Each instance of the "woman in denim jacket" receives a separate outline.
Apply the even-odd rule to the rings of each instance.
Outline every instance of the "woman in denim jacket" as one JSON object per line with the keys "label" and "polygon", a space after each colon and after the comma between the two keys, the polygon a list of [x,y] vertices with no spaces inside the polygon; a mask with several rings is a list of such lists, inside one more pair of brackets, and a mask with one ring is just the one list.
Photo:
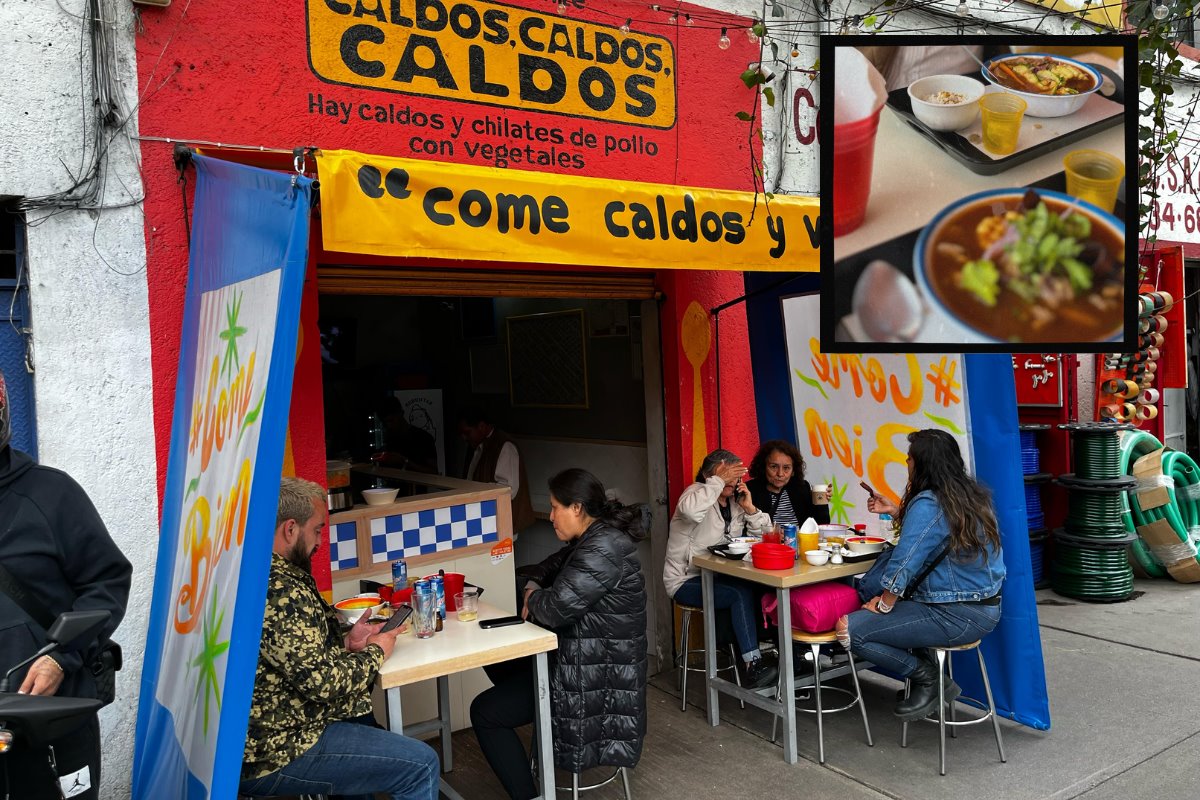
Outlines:
{"label": "woman in denim jacket", "polygon": [[[928,429],[909,433],[909,482],[899,507],[881,497],[873,495],[867,506],[874,513],[893,513],[902,533],[884,568],[860,586],[860,597],[866,599],[863,609],[838,620],[838,639],[860,657],[912,680],[911,693],[899,701],[894,714],[906,721],[921,719],[938,709],[937,667],[920,648],[961,645],[981,639],[993,630],[1001,616],[1000,593],[1005,571],[996,516],[988,491],[967,474],[957,441],[944,431]],[[945,689],[946,702],[954,702],[961,690],[951,680]],[[918,585],[913,584],[934,561],[938,561]]]}

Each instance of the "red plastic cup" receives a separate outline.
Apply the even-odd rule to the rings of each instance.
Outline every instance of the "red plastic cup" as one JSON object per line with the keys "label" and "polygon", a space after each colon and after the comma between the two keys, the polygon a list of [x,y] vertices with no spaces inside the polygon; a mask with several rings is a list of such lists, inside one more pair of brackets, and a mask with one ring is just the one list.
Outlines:
{"label": "red plastic cup", "polygon": [[857,229],[864,221],[869,198],[876,136],[882,106],[873,115],[857,121],[840,125],[835,124],[833,147],[833,231],[836,238]]}
{"label": "red plastic cup", "polygon": [[782,535],[780,531],[775,529],[764,532],[763,537],[763,542],[771,544],[782,544]]}

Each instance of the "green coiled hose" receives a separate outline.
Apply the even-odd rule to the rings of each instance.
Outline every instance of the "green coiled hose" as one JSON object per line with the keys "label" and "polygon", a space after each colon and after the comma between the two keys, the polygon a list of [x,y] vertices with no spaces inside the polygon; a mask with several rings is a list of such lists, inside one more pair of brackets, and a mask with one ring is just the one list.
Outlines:
{"label": "green coiled hose", "polygon": [[1115,430],[1109,435],[1090,435],[1079,433],[1074,434],[1072,438],[1075,472],[1077,478],[1089,480],[1101,480],[1115,478],[1125,474],[1121,469],[1121,454],[1119,438]]}
{"label": "green coiled hose", "polygon": [[[1122,432],[1120,443],[1120,461],[1122,474],[1131,474],[1132,465],[1138,458],[1162,447],[1161,442],[1150,433],[1139,430],[1131,430]],[[1165,577],[1167,572],[1152,554],[1148,546],[1139,538],[1132,542],[1130,549],[1134,557],[1145,573],[1151,577]],[[1122,520],[1128,533],[1136,535],[1136,528],[1133,517],[1129,492],[1121,495],[1123,509]]]}
{"label": "green coiled hose", "polygon": [[[1130,505],[1134,526],[1147,525],[1160,520],[1166,520],[1180,541],[1193,557],[1200,560],[1197,550],[1197,543],[1192,537],[1193,532],[1200,533],[1200,501],[1199,497],[1184,496],[1184,489],[1200,484],[1200,467],[1185,453],[1177,451],[1168,451],[1163,454],[1162,461],[1163,474],[1171,478],[1171,485],[1165,487],[1170,501],[1165,506],[1142,511],[1135,494]],[[1149,547],[1145,547],[1145,553],[1162,574],[1166,574],[1161,560]],[[1197,494],[1197,490],[1188,490],[1188,494]]]}

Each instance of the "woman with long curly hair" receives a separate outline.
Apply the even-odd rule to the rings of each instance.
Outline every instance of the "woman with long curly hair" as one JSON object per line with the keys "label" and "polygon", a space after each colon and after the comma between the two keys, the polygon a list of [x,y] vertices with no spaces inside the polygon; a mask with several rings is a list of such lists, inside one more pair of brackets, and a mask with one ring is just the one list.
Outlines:
{"label": "woman with long curly hair", "polygon": [[[938,709],[937,665],[925,657],[922,648],[960,645],[979,640],[995,629],[1001,614],[1001,588],[1006,573],[996,517],[989,492],[968,474],[957,441],[945,431],[926,429],[909,433],[909,482],[899,506],[875,494],[868,502],[870,512],[894,514],[900,532],[899,541],[882,568],[865,577],[859,588],[864,608],[838,620],[838,639],[857,656],[912,680],[911,693],[898,703],[894,714],[907,722],[922,718]],[[954,702],[961,690],[951,680],[945,690],[946,702]]]}
{"label": "woman with long curly hair", "polygon": [[801,524],[811,516],[818,524],[826,524],[830,522],[828,505],[813,504],[811,487],[805,479],[805,464],[802,456],[797,448],[786,440],[776,439],[763,442],[752,460],[749,469],[750,481],[747,486],[756,507],[766,511],[774,524]]}

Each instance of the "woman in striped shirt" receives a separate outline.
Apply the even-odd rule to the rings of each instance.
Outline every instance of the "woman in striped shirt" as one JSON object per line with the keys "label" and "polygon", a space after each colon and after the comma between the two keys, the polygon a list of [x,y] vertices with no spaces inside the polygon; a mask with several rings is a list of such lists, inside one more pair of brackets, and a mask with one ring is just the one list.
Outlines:
{"label": "woman in striped shirt", "polygon": [[819,524],[829,524],[829,505],[815,505],[812,501],[811,487],[804,478],[805,468],[803,459],[797,448],[787,441],[777,439],[762,443],[751,463],[749,473],[752,480],[747,484],[756,507],[767,512],[773,524],[802,524],[809,516]]}

